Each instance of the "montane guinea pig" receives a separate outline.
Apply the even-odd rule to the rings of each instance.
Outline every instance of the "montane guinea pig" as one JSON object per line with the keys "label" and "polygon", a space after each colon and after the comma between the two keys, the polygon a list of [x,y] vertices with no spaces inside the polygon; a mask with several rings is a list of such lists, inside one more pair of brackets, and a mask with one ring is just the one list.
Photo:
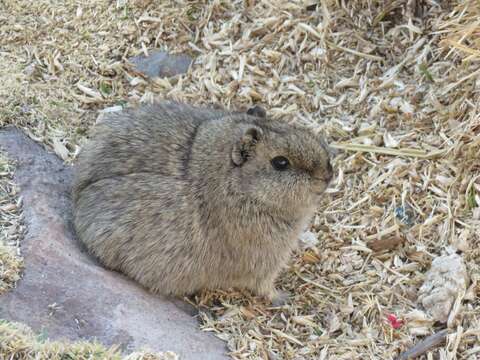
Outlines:
{"label": "montane guinea pig", "polygon": [[154,292],[175,296],[192,294],[202,289],[244,288],[276,302],[279,298],[274,282],[297,245],[299,235],[311,218],[332,176],[332,169],[324,141],[310,129],[268,118],[263,110],[257,107],[244,113],[198,108],[174,102],[163,102],[111,114],[97,125],[89,141],[80,152],[76,166],[73,192],[75,229],[80,240],[106,267],[122,272]]}

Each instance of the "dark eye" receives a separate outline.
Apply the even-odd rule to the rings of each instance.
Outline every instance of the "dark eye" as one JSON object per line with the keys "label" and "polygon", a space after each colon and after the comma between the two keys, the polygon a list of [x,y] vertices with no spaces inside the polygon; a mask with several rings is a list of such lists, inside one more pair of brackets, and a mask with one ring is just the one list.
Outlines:
{"label": "dark eye", "polygon": [[274,169],[279,171],[283,171],[287,169],[289,166],[289,160],[283,156],[275,156],[271,161],[271,163]]}

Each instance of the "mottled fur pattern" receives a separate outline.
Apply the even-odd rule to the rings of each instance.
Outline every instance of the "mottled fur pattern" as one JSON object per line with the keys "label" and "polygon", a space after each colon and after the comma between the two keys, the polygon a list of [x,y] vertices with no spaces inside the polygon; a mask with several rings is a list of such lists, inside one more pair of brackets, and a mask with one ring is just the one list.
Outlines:
{"label": "mottled fur pattern", "polygon": [[[124,273],[155,292],[172,295],[191,294],[205,288],[212,289],[236,287],[248,289],[259,295],[273,299],[277,296],[274,281],[296,247],[299,235],[313,214],[315,207],[332,176],[332,171],[325,146],[320,138],[307,129],[262,117],[261,112],[231,113],[221,110],[201,109],[173,102],[165,102],[124,111],[111,116],[97,125],[95,133],[79,155],[73,192],[74,206],[74,223],[79,238],[94,255],[107,267]],[[270,160],[276,156],[283,156],[290,160],[290,167],[285,171],[274,170]]]}

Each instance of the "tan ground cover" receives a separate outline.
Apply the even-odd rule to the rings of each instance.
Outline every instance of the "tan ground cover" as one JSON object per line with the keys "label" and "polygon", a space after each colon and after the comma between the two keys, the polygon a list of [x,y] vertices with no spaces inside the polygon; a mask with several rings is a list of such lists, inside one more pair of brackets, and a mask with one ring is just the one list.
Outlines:
{"label": "tan ground cover", "polygon": [[[0,123],[21,125],[33,137],[52,147],[64,160],[72,161],[101,109],[160,98],[171,98],[198,104],[220,104],[234,109],[261,102],[271,115],[297,120],[321,129],[338,153],[334,162],[338,174],[311,228],[319,242],[298,252],[278,284],[293,295],[289,306],[274,309],[244,293],[205,293],[196,300],[205,311],[203,328],[226,340],[234,358],[389,359],[435,331],[449,327],[447,345],[432,352],[442,359],[476,359],[480,354],[480,135],[480,6],[478,1],[443,1],[441,7],[432,1],[321,1],[317,8],[308,7],[316,1],[141,1],[3,1],[0,20]],[[417,301],[418,291],[432,260],[441,254],[457,252],[464,258],[470,279],[466,292],[458,295],[455,311],[447,325],[435,324]],[[157,47],[193,55],[197,59],[187,76],[147,82],[126,65],[125,59]],[[395,330],[386,319],[391,313],[404,322]]]}
{"label": "tan ground cover", "polygon": [[89,342],[81,342],[75,343],[46,341],[41,335],[35,334],[28,328],[20,324],[16,324],[0,322],[0,359],[28,360],[32,359],[39,360],[176,360],[179,358],[170,353],[163,354],[145,353],[133,353],[127,356],[123,356],[116,348],[106,348],[100,344]]}
{"label": "tan ground cover", "polygon": [[6,159],[4,155],[0,151],[0,294],[12,288],[20,276],[21,271],[23,267],[23,262],[20,254],[19,243],[23,230],[19,200],[17,194],[17,189],[13,181],[13,174],[14,168],[13,164]]}

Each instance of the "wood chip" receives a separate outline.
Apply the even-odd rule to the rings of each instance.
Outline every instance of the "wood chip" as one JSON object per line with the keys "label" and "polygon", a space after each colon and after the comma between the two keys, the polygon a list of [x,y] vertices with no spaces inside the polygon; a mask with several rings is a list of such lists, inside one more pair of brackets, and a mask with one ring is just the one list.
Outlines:
{"label": "wood chip", "polygon": [[391,250],[399,246],[404,243],[406,239],[402,236],[398,236],[394,235],[395,236],[391,236],[384,238],[371,240],[367,242],[367,246],[374,251],[377,252],[388,250]]}
{"label": "wood chip", "polygon": [[405,360],[414,359],[424,354],[443,343],[444,343],[446,338],[448,334],[448,328],[441,331],[431,335],[426,338],[407,351],[400,354],[397,360]]}

